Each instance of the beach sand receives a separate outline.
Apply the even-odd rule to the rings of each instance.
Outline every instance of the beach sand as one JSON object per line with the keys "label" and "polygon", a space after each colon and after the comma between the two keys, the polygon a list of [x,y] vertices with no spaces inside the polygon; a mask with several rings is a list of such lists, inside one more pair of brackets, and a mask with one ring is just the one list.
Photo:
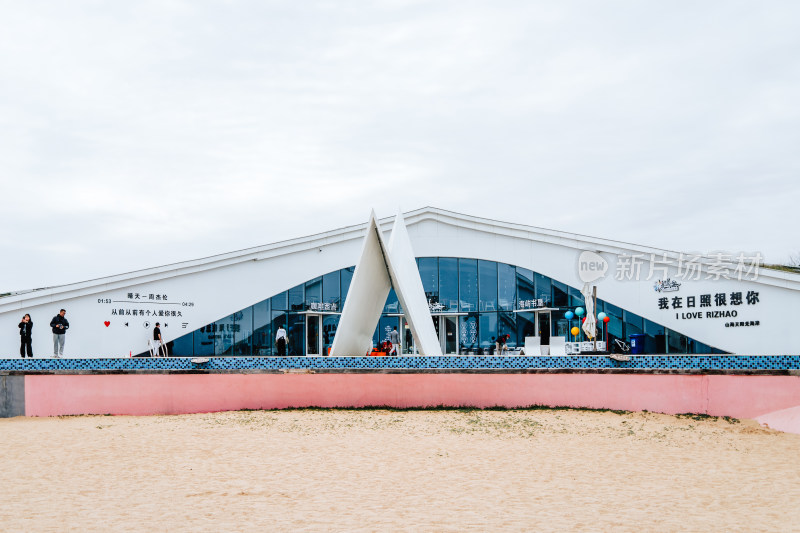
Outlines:
{"label": "beach sand", "polygon": [[281,530],[382,531],[391,530],[430,531],[783,531],[800,530],[800,435],[785,434],[758,427],[756,422],[654,414],[564,410],[483,411],[291,410],[141,417],[92,416],[0,419],[0,445],[4,458],[0,476],[0,528],[4,531],[266,531]]}

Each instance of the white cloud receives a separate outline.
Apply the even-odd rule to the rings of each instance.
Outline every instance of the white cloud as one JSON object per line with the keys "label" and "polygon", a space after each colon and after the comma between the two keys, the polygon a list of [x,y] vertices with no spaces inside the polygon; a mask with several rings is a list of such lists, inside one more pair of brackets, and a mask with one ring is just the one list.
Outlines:
{"label": "white cloud", "polygon": [[[232,250],[361,222],[372,205],[383,215],[428,205],[499,219],[685,250],[761,250],[776,262],[800,247],[788,229],[800,220],[792,201],[797,197],[800,41],[794,25],[800,10],[792,1],[766,5],[711,3],[638,4],[392,1],[380,3],[196,2],[6,4],[0,11],[0,185],[6,206],[0,216],[0,246],[16,259],[0,266],[0,286],[14,289],[68,282]],[[587,186],[596,209],[581,209]]]}

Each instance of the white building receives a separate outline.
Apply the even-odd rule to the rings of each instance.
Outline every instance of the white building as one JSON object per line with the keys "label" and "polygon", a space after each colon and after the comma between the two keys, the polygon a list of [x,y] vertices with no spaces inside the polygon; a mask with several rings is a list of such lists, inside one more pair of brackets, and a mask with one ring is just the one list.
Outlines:
{"label": "white building", "polygon": [[[800,303],[800,275],[759,267],[759,257],[737,253],[705,258],[590,237],[491,220],[425,207],[404,216],[443,354],[489,353],[497,336],[509,334],[508,346],[522,345],[525,336],[539,336],[545,346],[553,335],[572,340],[570,330],[580,322],[566,319],[565,314],[585,305],[580,290],[587,278],[597,287],[598,311],[610,316],[599,337],[628,339],[640,333],[648,353],[798,354],[800,339],[788,332],[791,313]],[[125,357],[145,352],[157,321],[173,355],[275,355],[276,326],[284,325],[289,333],[289,355],[316,355],[328,353],[367,228],[362,224],[236,252],[0,298],[0,354],[5,357],[19,357],[18,324],[23,314],[30,313],[34,323],[33,348],[36,357],[52,356],[51,318],[63,307],[70,323],[65,350],[66,357]],[[395,295],[390,293],[373,339],[378,343],[396,326],[404,341],[403,353],[413,353],[403,313]],[[388,239],[394,217],[379,220],[382,232]]]}

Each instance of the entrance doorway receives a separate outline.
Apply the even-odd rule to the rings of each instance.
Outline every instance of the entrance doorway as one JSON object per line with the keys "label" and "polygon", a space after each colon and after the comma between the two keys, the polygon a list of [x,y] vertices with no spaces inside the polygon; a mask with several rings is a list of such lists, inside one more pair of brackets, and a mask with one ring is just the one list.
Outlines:
{"label": "entrance doorway", "polygon": [[542,346],[549,346],[551,328],[550,321],[550,311],[536,312],[538,334]]}
{"label": "entrance doorway", "polygon": [[318,356],[322,354],[322,345],[321,324],[322,316],[318,314],[308,314],[306,317],[306,354],[310,356]]}
{"label": "entrance doorway", "polygon": [[441,350],[443,354],[458,354],[458,316],[452,315],[433,315],[433,320],[434,326],[439,339]]}

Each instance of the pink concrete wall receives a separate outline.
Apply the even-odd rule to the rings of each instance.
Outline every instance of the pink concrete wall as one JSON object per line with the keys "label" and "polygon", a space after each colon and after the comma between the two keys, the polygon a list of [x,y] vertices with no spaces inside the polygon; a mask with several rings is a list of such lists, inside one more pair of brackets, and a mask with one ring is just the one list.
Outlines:
{"label": "pink concrete wall", "polygon": [[26,415],[31,416],[50,416],[66,414],[126,414],[130,415],[173,414],[230,410],[313,406],[330,407],[382,405],[400,407],[444,405],[486,407],[498,406],[515,407],[534,405],[566,406],[671,413],[703,413],[741,418],[753,418],[774,411],[800,406],[800,377],[788,376],[665,375],[621,374],[121,374],[117,375],[27,375],[25,385]]}

